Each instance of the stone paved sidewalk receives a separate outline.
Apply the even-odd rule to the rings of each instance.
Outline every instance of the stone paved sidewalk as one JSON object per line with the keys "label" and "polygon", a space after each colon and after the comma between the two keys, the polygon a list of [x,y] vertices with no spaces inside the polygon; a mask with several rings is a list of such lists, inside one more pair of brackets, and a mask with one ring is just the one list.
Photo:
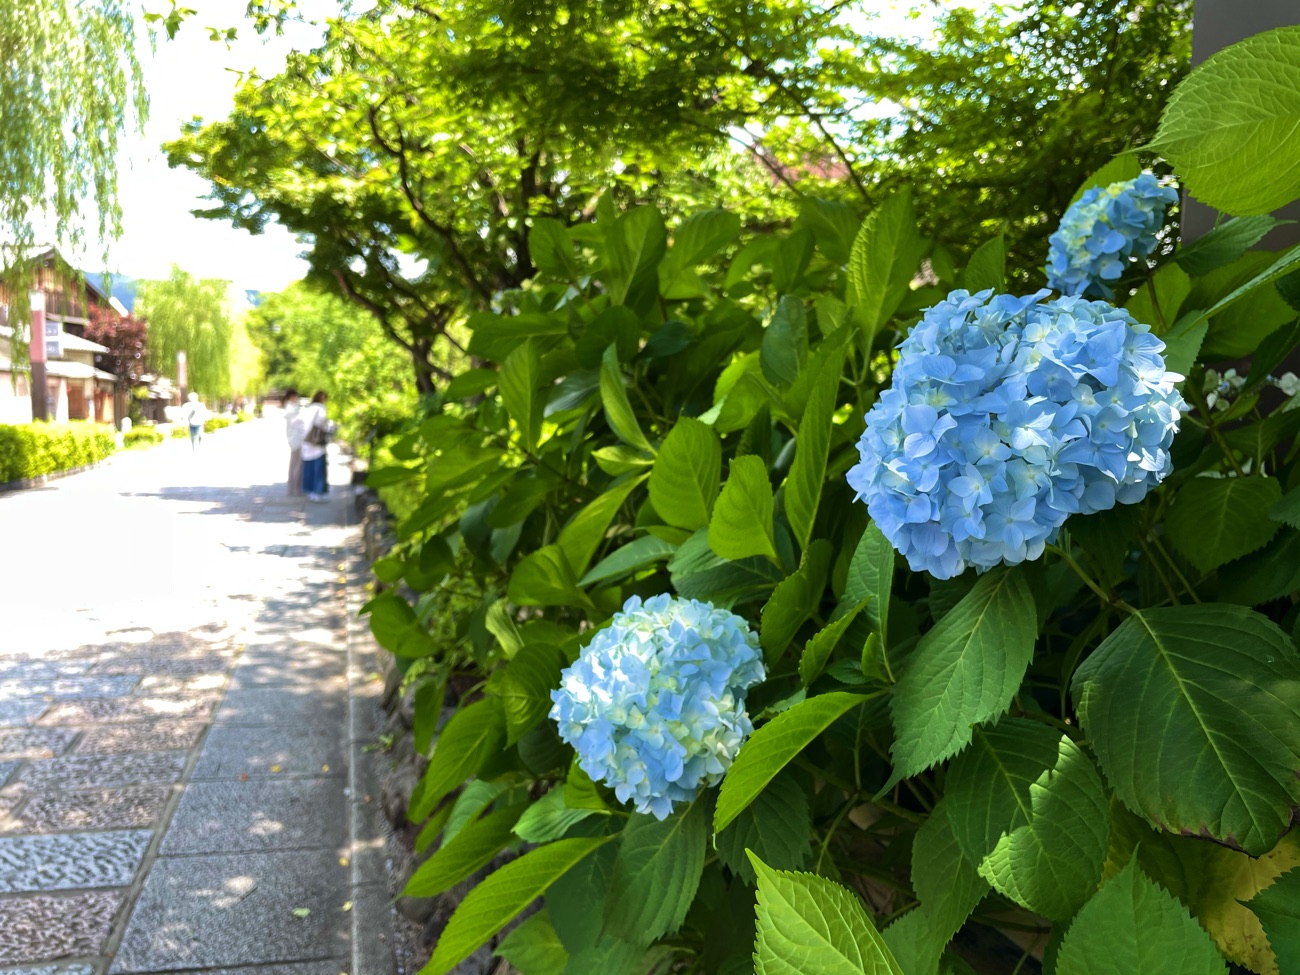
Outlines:
{"label": "stone paved sidewalk", "polygon": [[[194,451],[178,440],[37,490],[0,496],[0,778],[0,975],[114,975],[192,972],[250,975],[334,975],[351,970],[351,910],[355,879],[349,861],[348,582],[361,576],[347,486],[336,486],[327,505],[288,499],[279,480],[286,458],[280,425],[272,419],[219,430]],[[347,470],[335,465],[330,482],[347,485]]]}

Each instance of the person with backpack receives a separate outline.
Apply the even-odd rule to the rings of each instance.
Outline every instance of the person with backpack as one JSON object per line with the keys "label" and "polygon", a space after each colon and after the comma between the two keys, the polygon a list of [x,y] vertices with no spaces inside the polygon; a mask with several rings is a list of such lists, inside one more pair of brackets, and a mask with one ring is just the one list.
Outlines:
{"label": "person with backpack", "polygon": [[329,420],[325,406],[327,395],[324,391],[318,391],[313,396],[311,403],[302,409],[298,419],[304,434],[301,450],[303,465],[303,486],[309,501],[322,502],[327,501],[328,486],[326,476],[326,449],[334,429],[334,423]]}

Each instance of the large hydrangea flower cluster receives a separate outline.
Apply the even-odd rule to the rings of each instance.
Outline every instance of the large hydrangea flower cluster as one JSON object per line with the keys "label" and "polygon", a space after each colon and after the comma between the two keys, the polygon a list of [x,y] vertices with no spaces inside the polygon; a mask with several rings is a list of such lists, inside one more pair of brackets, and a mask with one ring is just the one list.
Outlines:
{"label": "large hydrangea flower cluster", "polygon": [[1047,290],[1025,297],[956,291],[927,311],[902,342],[892,382],[866,416],[867,427],[858,444],[861,461],[847,476],[882,531],[913,568],[946,580],[973,564],[981,569],[1038,558],[1070,514],[1087,514],[1138,501],[1171,470],[1169,450],[1184,403],[1173,385],[1183,377],[1165,371],[1163,343],[1122,309],[1072,296],[1045,302]]}
{"label": "large hydrangea flower cluster", "polygon": [[1148,172],[1134,179],[1090,189],[1067,209],[1059,228],[1049,239],[1049,256],[1046,269],[1048,285],[1064,294],[1098,298],[1113,298],[1115,293],[1107,283],[1119,279],[1133,258],[1145,258],[1154,251],[1166,207],[1177,200],[1177,191],[1171,186],[1162,186],[1154,175]]}
{"label": "large hydrangea flower cluster", "polygon": [[581,768],[594,779],[612,786],[620,802],[632,801],[636,811],[666,818],[676,801],[691,801],[701,788],[719,782],[753,728],[745,707],[746,691],[765,676],[759,641],[742,618],[704,602],[674,598],[664,594],[644,601],[634,595],[583,650],[577,661],[563,672],[560,689],[552,692],[551,718],[557,722],[561,738],[575,747]]}

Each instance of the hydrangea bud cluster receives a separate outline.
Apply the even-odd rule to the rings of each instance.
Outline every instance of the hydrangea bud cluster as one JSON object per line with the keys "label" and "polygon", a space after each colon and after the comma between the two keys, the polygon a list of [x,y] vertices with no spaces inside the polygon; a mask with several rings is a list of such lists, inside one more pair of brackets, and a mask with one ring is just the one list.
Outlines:
{"label": "hydrangea bud cluster", "polygon": [[1064,294],[1098,298],[1114,298],[1114,292],[1107,283],[1120,278],[1133,258],[1145,258],[1155,250],[1166,207],[1177,200],[1177,191],[1171,186],[1162,186],[1154,175],[1148,172],[1134,179],[1090,189],[1066,210],[1059,229],[1049,238],[1049,255],[1046,269],[1048,286]]}
{"label": "hydrangea bud cluster", "polygon": [[867,414],[867,427],[858,444],[861,461],[847,476],[882,531],[913,568],[946,580],[973,564],[981,569],[1037,559],[1070,515],[1092,513],[1139,500],[1171,470],[1169,450],[1184,403],[1173,385],[1183,377],[1166,372],[1162,342],[1123,310],[1074,296],[1044,302],[1047,290],[1023,297],[962,290],[929,309],[904,339],[891,383]]}
{"label": "hydrangea bud cluster", "polygon": [[674,802],[692,800],[701,788],[719,782],[753,728],[745,707],[746,691],[765,677],[759,641],[742,618],[704,602],[674,598],[665,594],[643,601],[634,595],[581,652],[578,660],[563,672],[560,689],[552,692],[553,707],[550,713],[562,738],[576,749],[579,765],[590,776],[611,786],[621,802],[632,801],[636,810],[663,819],[671,813]]}

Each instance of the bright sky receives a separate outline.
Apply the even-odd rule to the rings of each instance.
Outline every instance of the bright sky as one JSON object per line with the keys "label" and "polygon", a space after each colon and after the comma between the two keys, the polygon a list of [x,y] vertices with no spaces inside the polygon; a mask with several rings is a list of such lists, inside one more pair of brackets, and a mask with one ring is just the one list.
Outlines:
{"label": "bright sky", "polygon": [[[160,36],[153,50],[142,30],[139,54],[152,104],[144,135],[130,134],[119,157],[119,191],[124,213],[124,236],[110,247],[109,271],[133,277],[166,278],[173,262],[196,276],[231,280],[237,290],[277,291],[303,276],[307,264],[297,256],[301,248],[291,234],[274,224],[257,237],[221,221],[193,217],[189,211],[203,207],[208,183],[187,169],[169,169],[159,146],[179,133],[182,123],[196,115],[211,121],[227,116],[239,73],[253,69],[266,78],[279,73],[290,50],[315,47],[321,30],[303,25],[290,25],[283,36],[259,36],[242,19],[247,0],[188,0],[200,12],[187,20],[175,40]],[[928,33],[929,19],[912,20],[904,13],[913,3],[880,0],[874,30],[905,35]],[[207,26],[240,25],[239,36],[231,45],[209,40]],[[300,5],[313,19],[338,8],[335,0],[301,0]],[[989,0],[942,0],[941,6],[987,6]],[[91,247],[92,258],[72,259],[84,267],[97,270],[99,248]],[[164,0],[145,0],[145,9],[165,11]]]}
{"label": "bright sky", "polygon": [[[119,155],[119,193],[124,213],[122,238],[110,246],[109,271],[135,277],[165,278],[174,262],[196,276],[232,280],[237,290],[277,291],[303,276],[307,264],[297,256],[302,248],[290,233],[274,224],[261,235],[252,235],[223,221],[193,217],[190,211],[202,207],[210,184],[189,170],[169,168],[159,146],[179,134],[182,124],[196,115],[210,121],[224,118],[230,110],[239,72],[254,69],[266,78],[280,72],[291,49],[315,47],[321,32],[303,25],[290,25],[283,37],[259,36],[242,18],[247,0],[190,0],[199,13],[188,19],[172,41],[160,34],[154,51],[142,35],[139,54],[150,99],[150,116],[143,135],[131,133]],[[228,45],[210,40],[206,26],[240,26],[238,39]],[[146,1],[145,9],[166,10],[166,3]],[[310,3],[311,8],[332,9],[334,4]],[[100,261],[89,258],[84,266],[94,268]]]}

